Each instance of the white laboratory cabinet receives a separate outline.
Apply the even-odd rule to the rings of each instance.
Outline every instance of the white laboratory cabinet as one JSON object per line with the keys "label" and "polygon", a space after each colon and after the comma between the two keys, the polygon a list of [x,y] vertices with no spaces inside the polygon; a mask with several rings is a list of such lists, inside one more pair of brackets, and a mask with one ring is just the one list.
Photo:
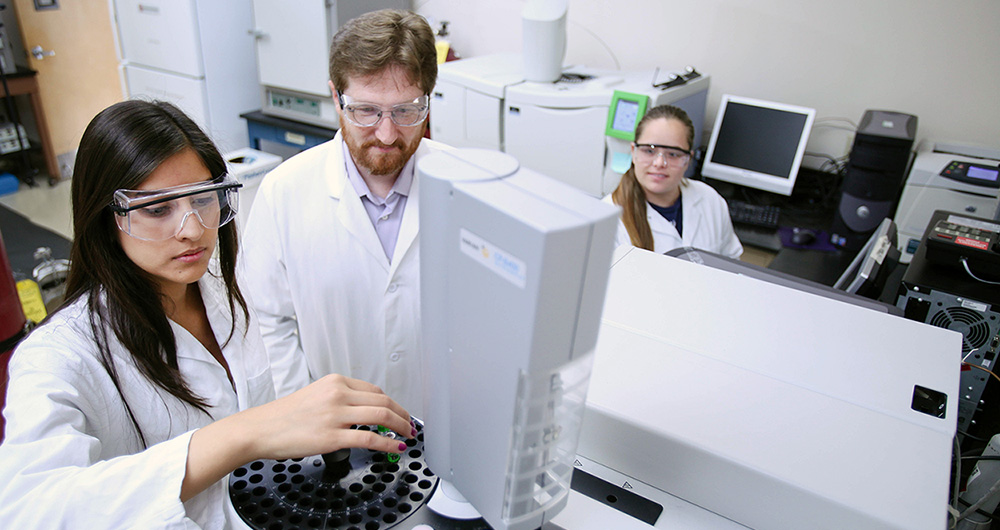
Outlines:
{"label": "white laboratory cabinet", "polygon": [[239,114],[254,110],[260,105],[252,35],[248,32],[252,25],[251,0],[113,0],[122,58],[121,71],[129,98],[166,100],[180,107],[202,127],[223,151],[247,147],[249,143],[246,124]]}
{"label": "white laboratory cabinet", "polygon": [[256,41],[261,111],[265,114],[331,128],[339,126],[329,86],[329,52],[333,36],[344,23],[364,13],[385,8],[412,9],[412,0],[294,0],[253,0],[253,35]]}

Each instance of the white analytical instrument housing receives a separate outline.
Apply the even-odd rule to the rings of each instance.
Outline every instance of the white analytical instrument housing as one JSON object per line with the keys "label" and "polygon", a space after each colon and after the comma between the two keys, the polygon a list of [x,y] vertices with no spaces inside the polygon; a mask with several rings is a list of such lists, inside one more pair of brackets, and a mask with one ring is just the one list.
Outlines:
{"label": "white analytical instrument housing", "polygon": [[333,36],[344,23],[364,13],[385,8],[412,9],[412,0],[296,0],[293,7],[286,0],[253,0],[253,28],[251,32],[256,41],[261,103],[261,111],[265,114],[329,128],[338,128],[339,124],[329,85],[329,52]]}
{"label": "white analytical instrument housing", "polygon": [[688,113],[695,125],[695,147],[700,146],[710,78],[700,74],[672,87],[653,87],[654,71],[620,72],[565,66],[561,80],[546,83],[525,81],[521,54],[500,54],[452,61],[439,66],[439,77],[431,102],[432,138],[457,147],[478,147],[505,151],[515,157],[523,166],[567,183],[595,197],[601,197],[613,191],[627,166],[630,140],[606,135],[608,121],[613,118],[611,105],[618,91],[649,99],[644,108],[667,104],[679,106]]}
{"label": "white analytical instrument housing", "polygon": [[619,247],[611,273],[578,454],[651,489],[663,491],[753,529],[940,529],[946,526],[953,439],[955,435],[962,334],[715,268],[638,249]]}
{"label": "white analytical instrument housing", "polygon": [[[547,177],[520,167],[516,160],[502,152],[477,149],[462,149],[428,156],[418,163],[420,194],[422,312],[424,351],[426,461],[437,475],[454,486],[495,530],[540,528],[566,505],[607,279],[619,209]],[[443,486],[434,495],[445,495]]]}
{"label": "white analytical instrument housing", "polygon": [[898,227],[901,262],[910,263],[935,210],[962,212],[979,217],[994,217],[1000,192],[1000,149],[941,143],[925,144],[918,149],[904,187],[894,220]]}
{"label": "white analytical instrument housing", "polygon": [[129,98],[168,100],[183,110],[204,130],[223,151],[247,147],[249,142],[246,124],[239,114],[255,109],[258,104],[258,94],[255,85],[257,76],[252,37],[246,33],[252,22],[251,6],[243,0],[115,0],[112,4],[117,22],[122,62],[120,68],[125,91]]}

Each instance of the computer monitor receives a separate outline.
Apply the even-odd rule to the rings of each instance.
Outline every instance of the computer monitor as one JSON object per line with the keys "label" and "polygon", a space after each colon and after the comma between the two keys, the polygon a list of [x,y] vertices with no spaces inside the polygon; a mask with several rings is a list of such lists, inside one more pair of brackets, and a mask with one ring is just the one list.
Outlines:
{"label": "computer monitor", "polygon": [[885,218],[834,285],[834,288],[873,299],[878,299],[885,287],[889,275],[899,262],[900,252],[897,246],[897,232],[895,223],[890,218]]}
{"label": "computer monitor", "polygon": [[791,195],[815,116],[815,109],[735,96],[725,94],[722,99],[710,140],[702,172],[703,176],[787,196]]}

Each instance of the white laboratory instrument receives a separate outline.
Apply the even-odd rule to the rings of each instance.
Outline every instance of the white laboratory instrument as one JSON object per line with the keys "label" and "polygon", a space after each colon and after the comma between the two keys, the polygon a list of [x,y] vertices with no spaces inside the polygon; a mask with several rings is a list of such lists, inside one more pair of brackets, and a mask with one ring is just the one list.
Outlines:
{"label": "white laboratory instrument", "polygon": [[121,72],[128,97],[165,100],[177,105],[205,130],[222,151],[227,151],[249,146],[247,126],[239,114],[254,110],[260,104],[256,81],[257,76],[252,37],[246,33],[252,22],[250,0],[113,0],[121,51]]}
{"label": "white laboratory instrument", "polygon": [[256,44],[259,78],[259,99],[257,103],[265,114],[330,128],[340,127],[329,87],[329,52],[333,36],[344,23],[364,13],[385,8],[412,9],[412,0],[296,0],[293,7],[285,0],[253,0],[253,34]]}
{"label": "white laboratory instrument", "polygon": [[455,147],[472,147],[504,151],[503,133],[504,94],[507,87],[522,82],[524,78],[521,53],[502,53],[451,61],[439,65],[437,82],[431,98],[431,138]]}
{"label": "white laboratory instrument", "polygon": [[[419,162],[421,243],[421,278],[424,361],[426,457],[428,466],[468,501],[492,528],[534,530],[551,520],[568,502],[578,440],[619,210],[566,185],[519,166],[515,159],[498,151],[467,149],[430,155]],[[447,495],[448,489],[439,487],[435,495]]]}
{"label": "white laboratory instrument", "polygon": [[937,530],[946,526],[953,438],[956,428],[962,334],[745,276],[638,249],[618,248],[610,279],[578,454],[654,489],[663,491],[754,529],[823,528]]}
{"label": "white laboratory instrument", "polygon": [[238,189],[239,201],[237,211],[237,226],[241,229],[246,226],[246,222],[256,194],[263,177],[282,162],[282,158],[277,155],[250,148],[243,148],[223,154],[228,174],[236,179],[243,186]]}
{"label": "white laboratory instrument", "polygon": [[522,33],[524,56],[524,74],[526,80],[536,82],[557,82],[561,76],[566,49],[566,28],[568,5],[568,0],[527,0],[522,11]]}
{"label": "white laboratory instrument", "polygon": [[700,139],[710,78],[702,75],[683,85],[666,88],[653,88],[654,71],[626,72],[600,71],[583,68],[574,68],[566,71],[562,80],[555,83],[541,83],[525,82],[508,88],[506,92],[504,131],[505,150],[527,167],[568,183],[595,197],[604,196],[615,188],[621,175],[622,153],[626,151],[629,141],[606,135],[611,105],[616,91],[644,95],[649,98],[648,107],[665,104],[674,104],[686,109],[695,124],[696,144]]}
{"label": "white laboratory instrument", "polygon": [[[656,82],[656,70],[648,86],[639,85],[635,87],[627,86],[614,91],[607,114],[605,135],[606,147],[604,167],[604,176],[601,186],[602,194],[611,193],[622,176],[631,166],[631,145],[635,140],[635,131],[639,121],[651,107],[663,105],[674,105],[686,111],[694,126],[693,150],[701,146],[709,83],[709,79],[689,65],[683,73],[670,73],[666,81]],[[695,171],[695,164],[691,163],[684,176],[691,177]]]}
{"label": "white laboratory instrument", "polygon": [[630,161],[630,139],[609,134],[609,122],[614,122],[615,114],[640,98],[646,102],[645,108],[666,104],[676,105],[687,111],[695,126],[695,146],[700,146],[710,77],[699,73],[685,72],[690,77],[682,84],[653,87],[655,71],[618,72],[566,66],[562,79],[552,84],[525,81],[521,54],[497,54],[448,62],[439,66],[439,77],[431,102],[431,124],[432,138],[457,147],[477,147],[504,151],[515,157],[524,166],[572,185],[597,198],[612,192]]}
{"label": "white laboratory instrument", "polygon": [[936,210],[961,212],[980,217],[992,217],[997,210],[997,202],[1000,195],[1000,149],[945,143],[924,143],[918,150],[905,184],[894,219],[898,226],[901,262],[907,263],[911,261],[932,216]]}

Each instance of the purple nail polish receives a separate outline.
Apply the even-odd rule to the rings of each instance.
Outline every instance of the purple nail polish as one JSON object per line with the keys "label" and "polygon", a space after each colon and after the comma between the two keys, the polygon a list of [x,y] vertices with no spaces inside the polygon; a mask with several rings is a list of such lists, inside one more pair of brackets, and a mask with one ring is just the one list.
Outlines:
{"label": "purple nail polish", "polygon": [[415,428],[411,430],[411,437],[415,437],[417,436],[417,432]]}
{"label": "purple nail polish", "polygon": [[399,443],[398,449],[401,451],[405,451],[406,447],[407,447],[405,443]]}

